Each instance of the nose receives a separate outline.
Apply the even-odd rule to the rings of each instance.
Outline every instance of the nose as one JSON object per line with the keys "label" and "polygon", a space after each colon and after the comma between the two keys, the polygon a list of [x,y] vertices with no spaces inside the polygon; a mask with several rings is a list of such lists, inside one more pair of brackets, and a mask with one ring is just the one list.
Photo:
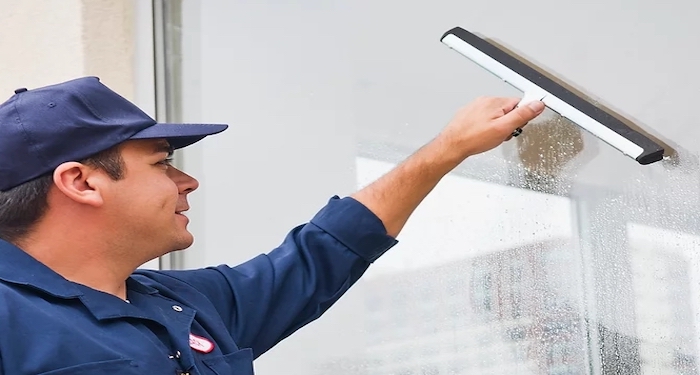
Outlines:
{"label": "nose", "polygon": [[178,188],[179,194],[188,194],[192,192],[198,188],[199,184],[198,180],[185,173],[178,169],[174,167],[170,166],[168,169],[168,173],[170,177],[176,184]]}

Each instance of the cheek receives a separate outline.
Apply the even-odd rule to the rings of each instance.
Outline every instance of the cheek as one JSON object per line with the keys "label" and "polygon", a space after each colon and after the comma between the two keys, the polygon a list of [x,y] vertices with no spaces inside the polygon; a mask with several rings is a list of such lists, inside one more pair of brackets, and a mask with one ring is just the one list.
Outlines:
{"label": "cheek", "polygon": [[151,179],[147,186],[143,186],[142,192],[139,201],[148,206],[161,210],[174,211],[179,196],[177,186],[171,179],[164,175],[162,175],[157,178]]}
{"label": "cheek", "polygon": [[160,193],[164,202],[164,205],[173,206],[177,203],[179,195],[179,191],[176,184],[172,180],[168,178],[163,184],[160,190]]}

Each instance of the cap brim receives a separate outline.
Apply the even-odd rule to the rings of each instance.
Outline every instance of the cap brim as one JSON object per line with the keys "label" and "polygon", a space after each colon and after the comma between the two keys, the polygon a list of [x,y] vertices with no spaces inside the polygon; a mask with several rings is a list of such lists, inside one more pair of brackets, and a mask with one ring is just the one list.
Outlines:
{"label": "cap brim", "polygon": [[183,148],[199,141],[207,136],[216,134],[222,132],[228,128],[228,125],[222,124],[180,124],[158,123],[143,130],[130,137],[130,139],[154,139],[163,138],[167,139],[171,146],[175,149]]}

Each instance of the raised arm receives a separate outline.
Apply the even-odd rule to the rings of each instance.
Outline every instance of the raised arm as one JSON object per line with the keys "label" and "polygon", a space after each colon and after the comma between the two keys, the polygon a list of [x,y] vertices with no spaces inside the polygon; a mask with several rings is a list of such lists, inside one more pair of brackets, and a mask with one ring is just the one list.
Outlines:
{"label": "raised arm", "polygon": [[352,196],[372,211],[383,223],[389,235],[395,237],[399,234],[412,213],[443,177],[468,157],[493,149],[509,138],[515,129],[523,126],[542,112],[545,104],[537,101],[525,106],[515,108],[520,99],[515,98],[480,98],[460,110],[440,134],[391,171]]}

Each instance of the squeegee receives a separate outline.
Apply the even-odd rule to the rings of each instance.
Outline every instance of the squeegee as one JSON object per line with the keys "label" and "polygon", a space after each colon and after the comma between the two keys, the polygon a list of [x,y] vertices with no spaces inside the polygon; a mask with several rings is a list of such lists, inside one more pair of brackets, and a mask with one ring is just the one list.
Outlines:
{"label": "squeegee", "polygon": [[522,92],[523,96],[518,106],[537,100],[542,101],[548,108],[571,121],[629,157],[635,159],[639,164],[646,165],[662,160],[664,156],[664,148],[646,135],[625,123],[610,111],[592,103],[580,94],[576,93],[547,76],[542,69],[538,70],[532,67],[530,62],[526,63],[496,44],[459,27],[455,27],[442,35],[441,42]]}

